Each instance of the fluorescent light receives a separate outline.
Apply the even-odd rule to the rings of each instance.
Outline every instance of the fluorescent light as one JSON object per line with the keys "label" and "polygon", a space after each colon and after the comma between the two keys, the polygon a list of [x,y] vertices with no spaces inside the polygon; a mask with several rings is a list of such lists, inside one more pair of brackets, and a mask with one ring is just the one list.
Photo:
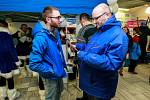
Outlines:
{"label": "fluorescent light", "polygon": [[147,7],[150,5],[146,4],[143,6]]}
{"label": "fluorescent light", "polygon": [[129,9],[123,8],[119,8],[119,10],[124,11],[129,11]]}
{"label": "fluorescent light", "polygon": [[146,7],[145,13],[150,14],[150,7],[148,7],[147,9]]}

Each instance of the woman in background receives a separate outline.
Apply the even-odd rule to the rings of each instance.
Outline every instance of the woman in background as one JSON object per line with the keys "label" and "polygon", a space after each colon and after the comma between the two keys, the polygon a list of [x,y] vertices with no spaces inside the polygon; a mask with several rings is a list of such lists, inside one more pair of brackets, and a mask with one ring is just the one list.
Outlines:
{"label": "woman in background", "polygon": [[[123,29],[125,32],[127,36],[129,41],[128,46],[128,52],[127,53],[125,62],[123,66],[128,66],[128,64],[126,63],[130,62],[129,59],[130,61],[129,57],[130,53],[130,49],[131,49],[133,44],[132,37],[130,34],[130,32],[128,28],[127,27],[123,27]],[[123,67],[121,67],[120,71],[119,69],[119,73],[122,77],[123,75]]]}
{"label": "woman in background", "polygon": [[132,39],[133,43],[132,47],[130,51],[130,63],[128,71],[129,72],[133,74],[137,74],[137,72],[135,72],[135,69],[137,65],[137,63],[141,54],[141,51],[139,43],[139,39],[138,32],[136,28],[134,28],[133,31],[133,38]]}
{"label": "woman in background", "polygon": [[[18,96],[19,98],[20,93],[14,88],[14,83],[13,74],[18,73],[19,73],[19,69],[15,66],[17,65],[18,67],[20,64],[19,60],[18,59],[16,51],[14,47],[13,40],[10,33],[8,29],[8,23],[6,21],[2,20],[0,20],[0,100],[5,100],[7,97],[7,93],[8,95],[9,100],[15,100]],[[6,88],[6,80],[8,84],[8,91]]]}

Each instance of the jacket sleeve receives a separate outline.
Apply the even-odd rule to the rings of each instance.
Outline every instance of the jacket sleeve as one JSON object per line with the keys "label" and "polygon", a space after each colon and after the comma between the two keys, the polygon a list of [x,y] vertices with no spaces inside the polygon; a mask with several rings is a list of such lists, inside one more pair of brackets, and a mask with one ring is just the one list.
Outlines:
{"label": "jacket sleeve", "polygon": [[107,49],[106,47],[106,53],[102,54],[101,55],[89,52],[80,51],[78,54],[79,61],[82,63],[84,63],[90,66],[91,67],[95,68],[99,70],[106,71],[116,71],[121,67],[128,49],[128,39],[126,38],[123,39],[125,40],[121,40],[120,37],[117,37],[116,39],[112,41],[108,47]]}
{"label": "jacket sleeve", "polygon": [[84,43],[78,43],[74,46],[76,46],[77,50],[81,51],[85,49],[85,45],[87,44]]}
{"label": "jacket sleeve", "polygon": [[37,72],[42,76],[46,78],[49,78],[52,74],[53,73],[52,66],[49,66],[53,64],[47,64],[43,61],[43,57],[48,44],[46,42],[45,38],[42,36],[35,36],[35,37],[32,44],[32,50],[30,54],[29,63],[29,68],[34,71]]}

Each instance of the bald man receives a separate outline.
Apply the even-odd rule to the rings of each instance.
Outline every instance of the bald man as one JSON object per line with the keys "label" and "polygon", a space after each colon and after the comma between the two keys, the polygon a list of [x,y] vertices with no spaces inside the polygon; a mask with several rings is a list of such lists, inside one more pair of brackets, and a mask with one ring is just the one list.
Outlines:
{"label": "bald man", "polygon": [[88,43],[83,47],[82,51],[78,51],[78,57],[80,64],[79,66],[80,70],[79,69],[80,77],[80,87],[88,96],[88,100],[111,100],[115,95],[116,90],[118,81],[118,71],[121,67],[125,58],[128,48],[128,38],[124,32],[121,28],[121,23],[117,21],[114,14],[112,14],[107,4],[102,3],[95,7],[92,14],[93,20],[96,25],[96,26],[99,31],[94,34],[90,39]]}

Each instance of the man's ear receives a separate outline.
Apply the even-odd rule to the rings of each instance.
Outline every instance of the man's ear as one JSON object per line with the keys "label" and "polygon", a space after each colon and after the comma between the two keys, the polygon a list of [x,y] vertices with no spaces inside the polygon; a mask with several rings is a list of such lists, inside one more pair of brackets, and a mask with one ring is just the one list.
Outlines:
{"label": "man's ear", "polygon": [[82,23],[84,27],[86,21],[84,20],[86,19],[82,19]]}
{"label": "man's ear", "polygon": [[51,18],[47,17],[46,16],[46,21],[47,23],[51,23]]}
{"label": "man's ear", "polygon": [[105,14],[104,18],[105,16],[105,20],[108,20],[109,18],[108,14],[107,17]]}

